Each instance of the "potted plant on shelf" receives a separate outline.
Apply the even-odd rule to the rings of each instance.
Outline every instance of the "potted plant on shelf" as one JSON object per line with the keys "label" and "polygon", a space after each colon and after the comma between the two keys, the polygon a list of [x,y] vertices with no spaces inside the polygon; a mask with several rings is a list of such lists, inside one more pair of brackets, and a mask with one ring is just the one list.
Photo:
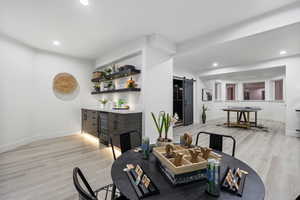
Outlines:
{"label": "potted plant on shelf", "polygon": [[101,90],[100,83],[96,83],[94,86],[94,88],[96,92],[100,92]]}
{"label": "potted plant on shelf", "polygon": [[107,90],[111,90],[115,89],[115,85],[114,85],[112,80],[110,80],[106,82],[104,86],[105,89]]}
{"label": "potted plant on shelf", "polygon": [[204,106],[206,105],[203,104],[202,109],[202,123],[205,124],[206,122],[206,117],[207,119],[206,115],[206,112],[208,108]]}
{"label": "potted plant on shelf", "polygon": [[[170,128],[176,121],[176,119],[172,118],[170,114],[163,111],[160,111],[157,117],[156,117],[154,113],[151,113],[152,117],[156,127],[159,134],[159,136],[157,140],[157,146],[164,146],[172,142],[172,140],[168,138],[168,133]],[[164,130],[164,137],[162,137],[162,134]]]}
{"label": "potted plant on shelf", "polygon": [[106,74],[106,75],[110,75],[112,72],[112,68],[109,67],[104,70]]}

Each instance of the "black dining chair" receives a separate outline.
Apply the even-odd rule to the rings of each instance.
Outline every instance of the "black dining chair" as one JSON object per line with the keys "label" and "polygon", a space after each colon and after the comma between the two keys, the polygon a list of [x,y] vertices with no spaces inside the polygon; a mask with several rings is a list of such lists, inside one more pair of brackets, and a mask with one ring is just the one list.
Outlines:
{"label": "black dining chair", "polygon": [[[131,134],[134,133],[140,134],[135,130],[131,131],[129,131],[120,135],[120,149],[122,154],[130,150],[134,147],[131,140]],[[116,160],[115,148],[114,146],[113,139],[114,138],[110,137],[110,143],[112,150],[114,160]],[[113,183],[112,194],[112,199],[115,195],[116,189],[116,187]],[[123,197],[122,194],[119,196]],[[137,145],[140,146],[141,144]]]}
{"label": "black dining chair", "polygon": [[[93,191],[88,183],[85,178],[81,171],[77,166],[73,171],[73,179],[75,187],[79,194],[79,199],[82,200],[98,200],[97,195],[98,197],[98,193],[103,192],[105,192],[105,198],[103,199],[107,200],[110,192],[111,194],[111,200],[128,200],[128,199],[118,192],[115,185],[114,184],[110,184]],[[120,149],[122,153],[124,153],[129,150],[132,149],[131,136],[132,133],[138,133],[138,132],[134,130],[135,131],[131,131],[121,134],[120,137]],[[116,160],[115,148],[113,144],[113,140],[110,136],[110,143],[113,155],[114,160]],[[87,191],[84,190],[79,183],[78,178],[78,174],[87,189]]]}
{"label": "black dining chair", "polygon": [[204,134],[209,135],[209,147],[215,150],[217,150],[223,152],[223,138],[229,138],[233,141],[232,150],[232,154],[233,158],[235,156],[236,142],[235,138],[231,136],[227,135],[215,134],[216,133],[205,132],[201,131],[203,132],[199,132],[197,135],[195,146],[198,146],[198,142],[200,134]]}
{"label": "black dining chair", "polygon": [[[131,141],[132,135],[130,134],[136,133],[138,137],[140,137],[139,132],[138,132],[135,130],[131,131],[129,131],[121,134],[120,137],[120,148],[119,148],[122,154],[128,151],[129,150],[133,149],[135,147],[141,146],[141,141],[137,144],[133,144],[132,139]],[[116,157],[114,145],[113,139],[114,138],[110,137],[110,144],[111,146],[114,159],[114,160],[118,159]]]}
{"label": "black dining chair", "polygon": [[[74,185],[79,195],[79,200],[98,200],[98,193],[101,191],[107,191],[106,193],[105,200],[106,200],[108,196],[108,192],[111,191],[112,185],[108,185],[100,188],[94,191],[89,184],[83,174],[79,167],[75,167],[73,170],[73,179]],[[86,190],[81,186],[80,181],[80,179],[86,189]]]}

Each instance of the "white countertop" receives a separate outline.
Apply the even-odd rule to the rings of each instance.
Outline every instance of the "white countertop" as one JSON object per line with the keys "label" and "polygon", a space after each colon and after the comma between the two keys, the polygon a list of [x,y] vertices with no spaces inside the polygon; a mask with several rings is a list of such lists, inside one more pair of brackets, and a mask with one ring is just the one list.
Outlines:
{"label": "white countertop", "polygon": [[122,114],[140,113],[143,111],[141,110],[120,110],[108,109],[104,109],[100,107],[102,106],[83,106],[82,109],[95,110],[97,111],[108,112]]}

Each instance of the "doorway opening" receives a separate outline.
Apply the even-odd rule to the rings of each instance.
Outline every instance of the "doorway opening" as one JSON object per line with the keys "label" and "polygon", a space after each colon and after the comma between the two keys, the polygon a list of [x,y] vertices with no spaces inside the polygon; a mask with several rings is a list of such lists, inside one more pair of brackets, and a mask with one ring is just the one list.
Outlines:
{"label": "doorway opening", "polygon": [[194,80],[192,79],[186,79],[184,76],[183,78],[179,77],[174,77],[173,80],[173,115],[177,115],[178,116],[178,120],[175,125],[176,126],[180,126],[185,125],[183,126],[189,125],[193,123],[193,86]]}

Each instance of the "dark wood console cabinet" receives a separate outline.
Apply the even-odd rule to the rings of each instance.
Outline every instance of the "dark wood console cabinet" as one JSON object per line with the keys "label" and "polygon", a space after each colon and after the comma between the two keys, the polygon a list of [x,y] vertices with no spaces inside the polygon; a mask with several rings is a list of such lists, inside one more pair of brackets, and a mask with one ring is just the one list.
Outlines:
{"label": "dark wood console cabinet", "polygon": [[98,133],[99,131],[99,122],[98,124],[99,117],[99,113],[97,111],[82,109],[82,132],[88,133],[96,137],[99,137]]}
{"label": "dark wood console cabinet", "polygon": [[108,145],[109,143],[109,137],[112,137],[115,146],[120,147],[120,140],[123,138],[125,139],[126,137],[122,137],[122,134],[131,131],[138,131],[130,135],[131,146],[136,147],[141,145],[142,131],[142,113],[118,113],[99,111],[86,109],[82,109],[82,132],[90,134],[98,138],[101,143]]}

